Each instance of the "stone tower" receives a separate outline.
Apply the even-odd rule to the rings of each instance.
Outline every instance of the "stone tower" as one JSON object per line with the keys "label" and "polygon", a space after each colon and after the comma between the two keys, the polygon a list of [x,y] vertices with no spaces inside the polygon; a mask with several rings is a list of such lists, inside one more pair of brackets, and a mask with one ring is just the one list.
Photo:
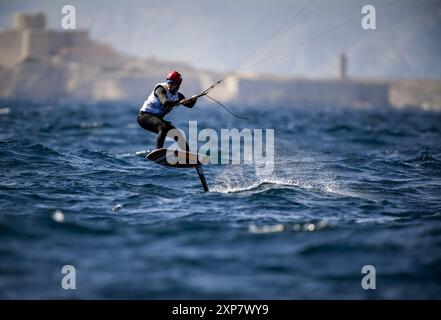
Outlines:
{"label": "stone tower", "polygon": [[345,53],[341,53],[339,56],[338,61],[338,65],[339,79],[341,80],[345,80],[348,78],[347,75],[347,57]]}
{"label": "stone tower", "polygon": [[14,16],[13,25],[13,30],[20,31],[22,36],[21,43],[21,51],[20,56],[21,60],[36,60],[43,61],[49,57],[49,43],[48,34],[46,30],[46,16],[42,13],[29,14],[19,13]]}
{"label": "stone tower", "polygon": [[43,13],[29,14],[19,13],[14,16],[13,21],[13,29],[18,30],[37,29],[44,30],[46,27],[46,17]]}

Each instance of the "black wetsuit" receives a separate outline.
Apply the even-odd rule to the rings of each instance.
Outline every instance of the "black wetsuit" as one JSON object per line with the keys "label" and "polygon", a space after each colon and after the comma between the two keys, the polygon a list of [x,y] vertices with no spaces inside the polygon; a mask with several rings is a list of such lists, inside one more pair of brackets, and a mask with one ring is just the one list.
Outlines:
{"label": "black wetsuit", "polygon": [[[166,136],[169,131],[176,128],[170,122],[163,119],[164,116],[170,112],[175,104],[175,102],[167,99],[166,90],[163,86],[159,86],[154,93],[160,101],[164,106],[166,111],[160,115],[154,115],[147,112],[141,111],[137,118],[138,124],[144,129],[158,134],[156,144],[156,148],[163,148]],[[191,108],[196,104],[196,100],[190,102],[182,105]],[[189,151],[189,145],[185,142],[185,146],[181,145],[179,146],[182,150]],[[179,100],[180,101],[186,98],[184,95],[178,92]],[[185,141],[185,140],[181,135],[178,141]]]}

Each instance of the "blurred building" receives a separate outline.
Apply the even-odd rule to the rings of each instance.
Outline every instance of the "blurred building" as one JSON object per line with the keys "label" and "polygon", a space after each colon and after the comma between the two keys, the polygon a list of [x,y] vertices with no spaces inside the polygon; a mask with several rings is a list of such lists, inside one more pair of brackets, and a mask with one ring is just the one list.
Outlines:
{"label": "blurred building", "polygon": [[0,65],[8,66],[27,61],[37,61],[43,63],[47,63],[56,58],[60,59],[67,58],[71,61],[83,61],[87,63],[96,63],[100,65],[116,66],[120,66],[120,56],[110,46],[90,40],[88,31],[78,30],[67,30],[59,31],[46,29],[46,17],[43,13],[29,14],[19,13],[14,16],[12,30],[0,30]]}
{"label": "blurred building", "polygon": [[235,81],[235,90],[239,94],[235,97],[236,103],[243,103],[249,105],[263,104],[280,105],[321,105],[340,106],[369,107],[373,106],[382,107],[389,106],[389,84],[384,81],[351,80],[329,79],[286,79],[268,78],[260,79],[257,77],[243,77]]}
{"label": "blurred building", "polygon": [[227,99],[235,103],[250,105],[322,105],[339,106],[368,107],[372,106],[383,107],[390,105],[389,97],[390,83],[386,81],[378,80],[349,79],[347,72],[347,67],[348,61],[346,55],[343,53],[338,56],[337,65],[337,78],[310,79],[287,77],[277,77],[269,75],[264,76],[257,74],[244,74],[229,81],[228,87],[223,96],[220,94],[218,98]]}
{"label": "blurred building", "polygon": [[[186,65],[180,64],[159,62],[151,59],[142,59],[131,57],[116,51],[108,45],[89,37],[89,32],[82,30],[47,30],[46,16],[42,13],[30,14],[19,13],[14,16],[11,29],[5,30],[0,30],[0,97],[37,100],[67,98],[94,100],[142,100],[148,95],[150,88],[160,81],[164,81],[164,75],[169,73],[169,68],[189,69]],[[186,86],[196,91],[200,91],[200,81],[188,75]]]}

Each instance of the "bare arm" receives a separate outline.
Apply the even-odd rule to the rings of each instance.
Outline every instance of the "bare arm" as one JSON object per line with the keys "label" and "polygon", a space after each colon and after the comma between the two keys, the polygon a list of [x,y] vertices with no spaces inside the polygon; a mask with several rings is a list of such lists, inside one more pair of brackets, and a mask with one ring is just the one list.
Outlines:
{"label": "bare arm", "polygon": [[186,100],[184,95],[180,93],[179,94],[179,99],[180,101],[184,100],[184,102],[182,103],[185,107],[192,108],[196,103],[197,99],[195,98],[191,98],[187,100]]}

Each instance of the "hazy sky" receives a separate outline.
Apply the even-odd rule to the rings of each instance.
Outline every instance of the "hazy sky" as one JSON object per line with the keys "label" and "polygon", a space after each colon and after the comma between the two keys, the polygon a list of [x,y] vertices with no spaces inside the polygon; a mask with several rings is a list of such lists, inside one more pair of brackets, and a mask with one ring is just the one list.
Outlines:
{"label": "hazy sky", "polygon": [[[155,56],[161,59],[187,62],[197,68],[225,71],[231,70],[255,49],[263,44],[267,38],[304,7],[309,6],[303,13],[288,24],[251,63],[248,70],[306,76],[332,76],[336,74],[336,56],[343,51],[349,55],[349,73],[356,76],[423,77],[441,77],[441,0],[397,0],[387,5],[391,0],[228,0],[219,1],[199,0],[186,1],[182,0],[147,1],[135,0],[71,0],[67,1],[45,0],[22,0],[10,1],[0,0],[0,26],[5,28],[11,24],[12,14],[18,11],[36,12],[41,11],[47,13],[50,27],[60,29],[61,7],[65,4],[74,5],[77,11],[77,27],[90,30],[91,36],[109,43],[118,50],[142,57]],[[366,4],[373,4],[377,10],[377,30],[371,31],[362,30],[359,19],[334,30],[335,27],[361,14],[361,7]]]}

